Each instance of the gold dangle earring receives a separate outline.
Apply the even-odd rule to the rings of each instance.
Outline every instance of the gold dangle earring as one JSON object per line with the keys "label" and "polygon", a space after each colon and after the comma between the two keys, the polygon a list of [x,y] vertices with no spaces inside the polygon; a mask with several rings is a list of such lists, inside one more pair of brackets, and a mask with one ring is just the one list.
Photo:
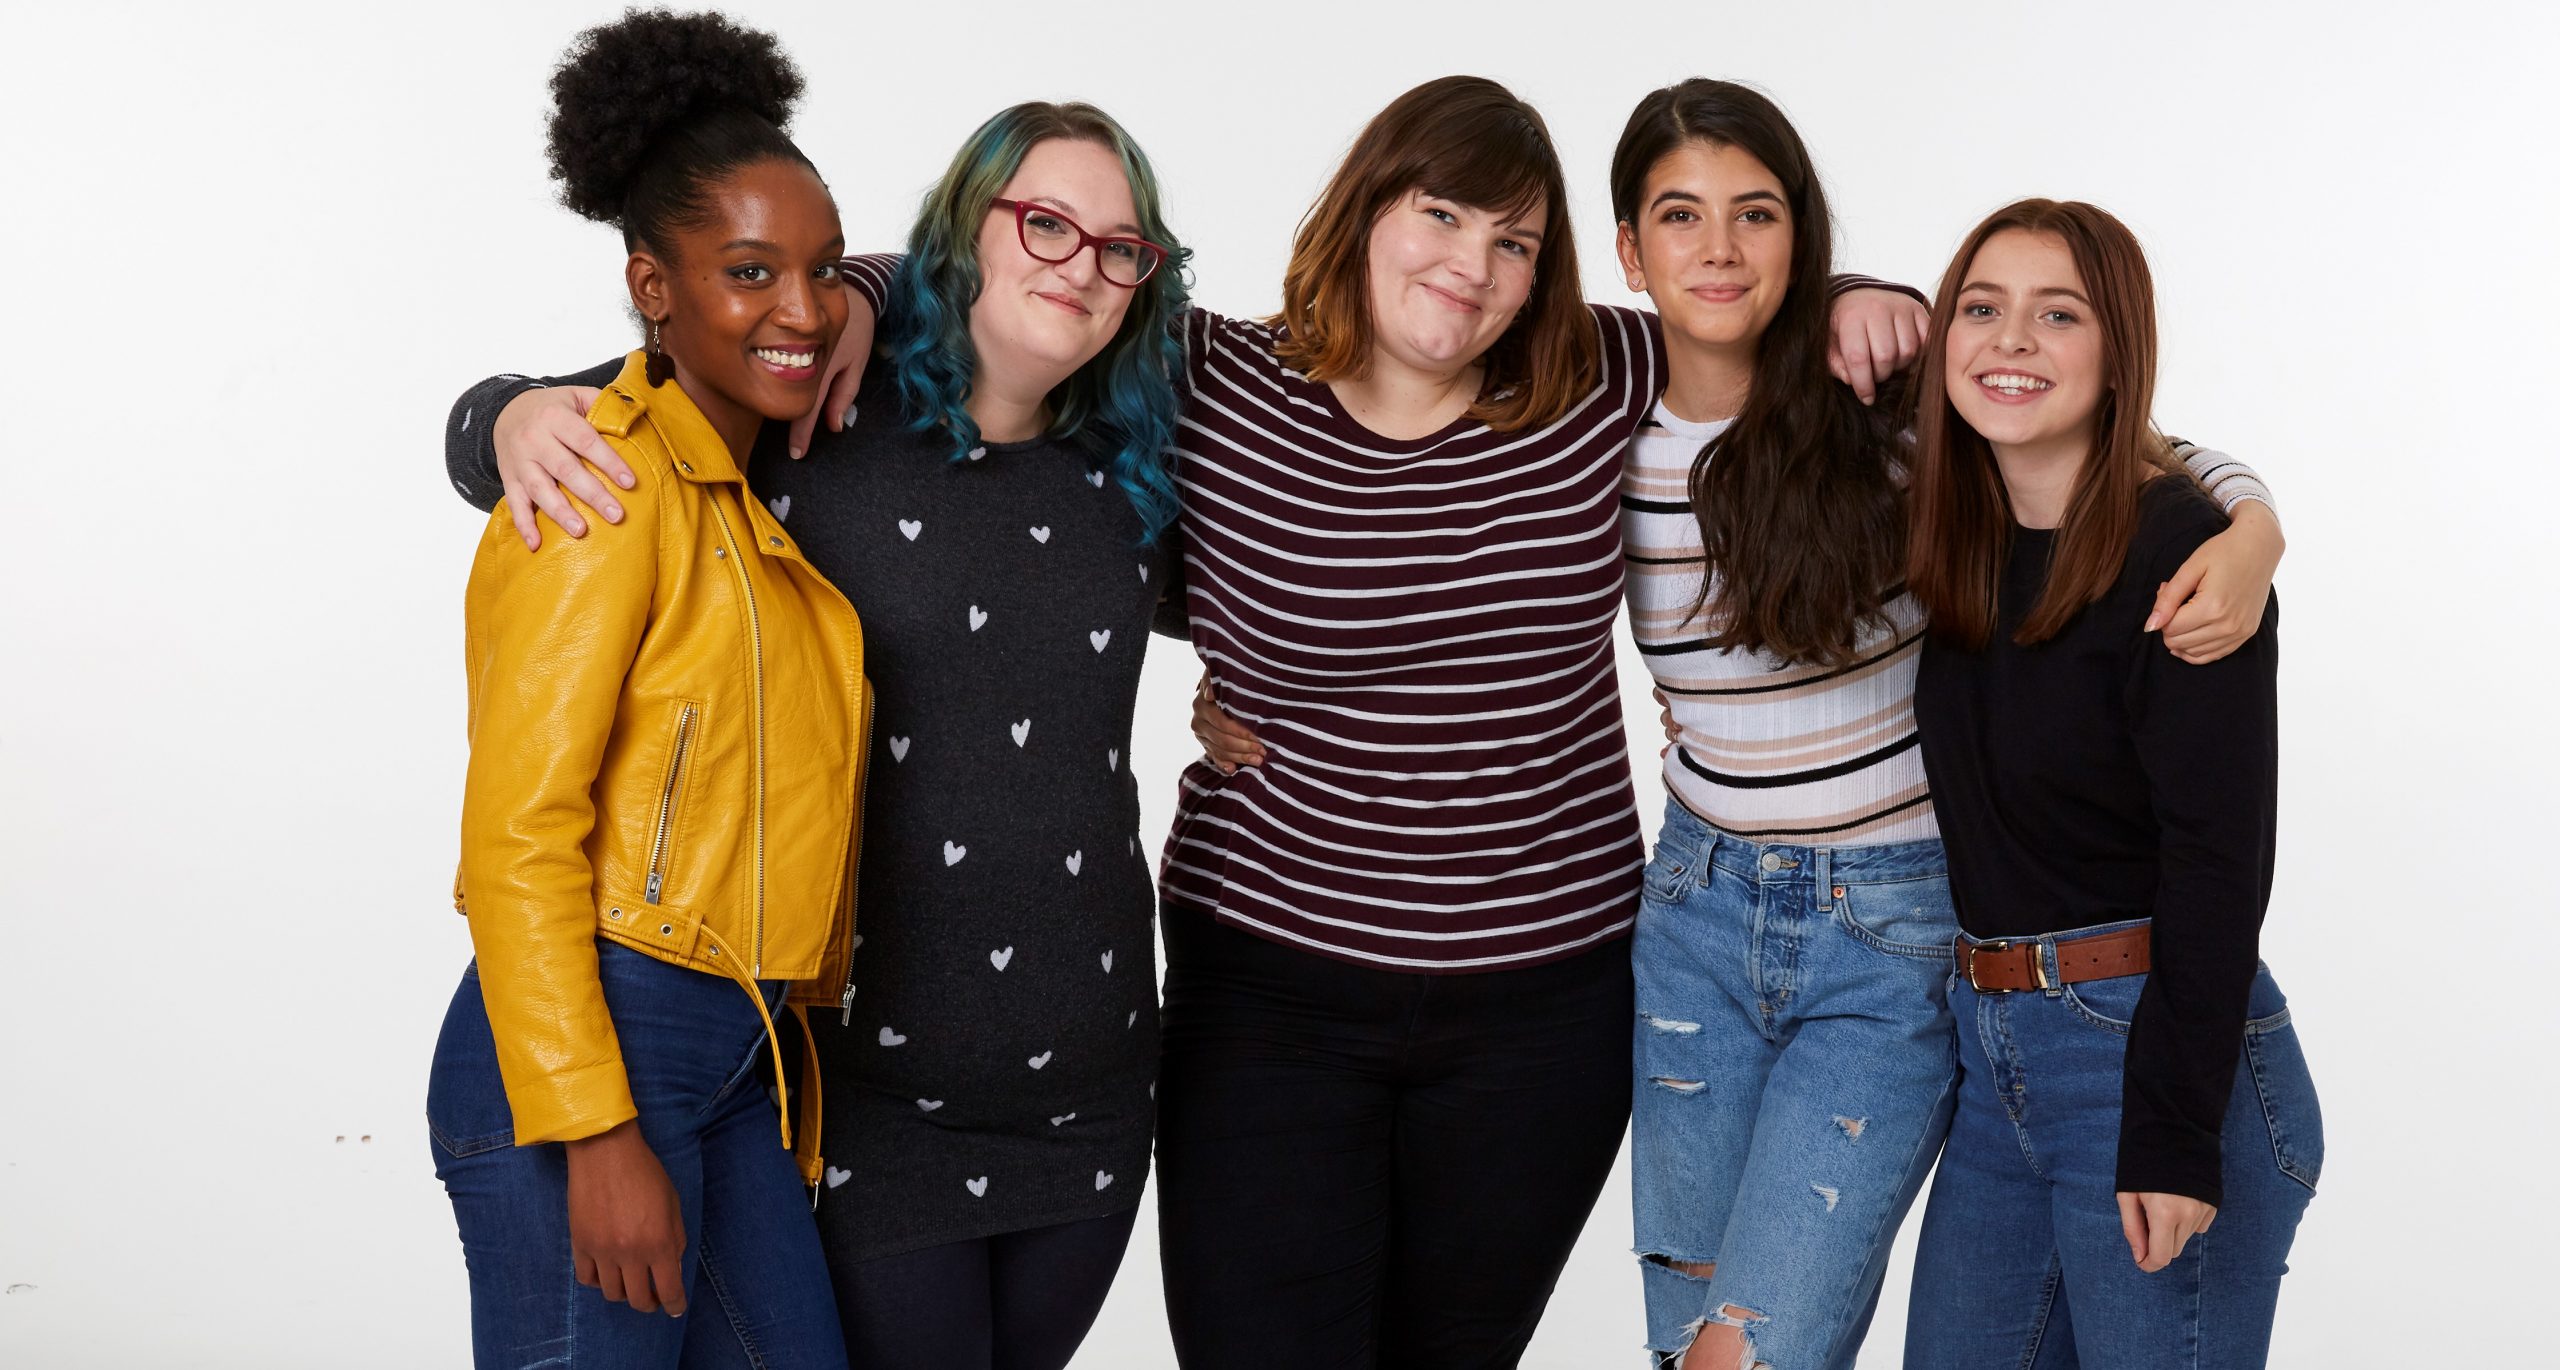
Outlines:
{"label": "gold dangle earring", "polygon": [[646,353],[646,379],[652,387],[666,385],[672,378],[672,366],[663,350],[661,321],[652,319],[650,323],[650,330]]}

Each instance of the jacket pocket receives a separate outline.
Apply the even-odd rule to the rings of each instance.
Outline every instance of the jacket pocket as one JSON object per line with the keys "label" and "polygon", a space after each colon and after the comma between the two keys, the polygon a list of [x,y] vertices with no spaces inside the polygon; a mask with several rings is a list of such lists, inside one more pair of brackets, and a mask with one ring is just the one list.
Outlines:
{"label": "jacket pocket", "polygon": [[677,824],[695,743],[702,727],[702,707],[692,701],[678,701],[664,776],[653,817],[643,889],[644,903],[661,903],[677,834]]}

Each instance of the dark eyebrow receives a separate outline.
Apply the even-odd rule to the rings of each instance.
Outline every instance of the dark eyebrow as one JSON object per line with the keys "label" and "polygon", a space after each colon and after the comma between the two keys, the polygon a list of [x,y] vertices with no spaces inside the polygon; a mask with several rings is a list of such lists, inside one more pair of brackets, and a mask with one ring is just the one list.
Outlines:
{"label": "dark eyebrow", "polygon": [[[1673,188],[1658,193],[1648,208],[1658,207],[1667,202],[1676,202],[1690,204],[1704,204],[1704,198],[1692,192]],[[1778,192],[1763,189],[1745,192],[1734,197],[1735,203],[1766,202],[1784,206],[1784,200]]]}
{"label": "dark eyebrow", "polygon": [[[731,240],[721,245],[720,251],[746,250],[771,255],[783,255],[784,249],[779,245],[763,239],[742,238]],[[839,255],[846,238],[840,233],[828,240],[826,246],[836,249]]]}
{"label": "dark eyebrow", "polygon": [[[2039,296],[2059,296],[2077,301],[2085,308],[2094,309],[2094,305],[2080,292],[2060,287],[2046,287],[2033,292]],[[1964,284],[1959,293],[1967,293],[1978,291],[2006,296],[2011,293],[2006,287],[1991,282],[1974,281]]]}

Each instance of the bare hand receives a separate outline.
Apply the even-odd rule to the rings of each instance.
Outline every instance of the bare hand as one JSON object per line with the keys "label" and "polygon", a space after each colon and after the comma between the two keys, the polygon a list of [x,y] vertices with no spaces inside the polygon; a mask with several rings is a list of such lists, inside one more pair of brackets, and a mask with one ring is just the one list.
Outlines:
{"label": "bare hand", "polygon": [[662,1166],[641,1135],[636,1121],[627,1121],[605,1133],[567,1143],[569,1224],[575,1275],[580,1284],[599,1289],[606,1299],[626,1303],[644,1314],[664,1309],[670,1317],[682,1317],[687,1305],[681,1260],[686,1241],[680,1202]]}
{"label": "bare hand", "polygon": [[628,490],[636,481],[628,466],[584,418],[599,391],[590,387],[562,386],[532,390],[516,397],[501,409],[491,433],[500,477],[513,523],[529,549],[539,550],[541,539],[535,519],[537,509],[572,537],[583,537],[588,527],[573,499],[612,523],[622,519],[623,509],[598,477],[598,472]]}
{"label": "bare hand", "polygon": [[1880,384],[1916,361],[1926,340],[1929,317],[1928,307],[1902,292],[1875,287],[1863,287],[1843,293],[1832,301],[1832,333],[1828,359],[1832,375],[1851,386],[1863,403],[1874,403]]}
{"label": "bare hand", "polygon": [[872,349],[876,319],[869,302],[857,291],[848,291],[848,319],[836,347],[827,360],[818,405],[791,423],[787,454],[794,459],[804,457],[822,418],[831,432],[841,432],[854,417],[854,403]]}
{"label": "bare hand", "polygon": [[2232,526],[2200,546],[2158,592],[2144,631],[2164,630],[2163,642],[2175,656],[2191,664],[2204,665],[2227,655],[2254,637],[2261,625],[2274,573],[2284,551],[2284,537],[2271,511],[2260,501],[2248,500],[2234,509]]}
{"label": "bare hand", "polygon": [[2137,1267],[2147,1273],[2165,1268],[2182,1253],[2189,1239],[2209,1230],[2218,1212],[2214,1206],[2186,1196],[2152,1192],[2119,1192],[2117,1197],[2123,1229]]}
{"label": "bare hand", "polygon": [[1660,754],[1667,757],[1673,746],[1677,745],[1682,737],[1682,730],[1675,720],[1670,702],[1660,686],[1656,685],[1652,691],[1654,699],[1660,709],[1660,718],[1665,733],[1666,743]]}
{"label": "bare hand", "polygon": [[1259,764],[1267,758],[1256,733],[1234,719],[1215,701],[1210,675],[1204,672],[1194,697],[1192,732],[1211,764],[1223,774],[1233,775],[1239,766]]}

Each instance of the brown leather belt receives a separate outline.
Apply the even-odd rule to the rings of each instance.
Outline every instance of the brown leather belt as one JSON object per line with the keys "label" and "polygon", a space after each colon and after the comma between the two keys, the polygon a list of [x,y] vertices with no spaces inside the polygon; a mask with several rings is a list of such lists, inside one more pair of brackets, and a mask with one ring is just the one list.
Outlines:
{"label": "brown leather belt", "polygon": [[2063,984],[2145,973],[2151,968],[2150,931],[2148,923],[2113,933],[2054,942],[2055,961],[2059,979],[2048,984],[2039,940],[2031,939],[1998,939],[1976,943],[1960,939],[1957,944],[1958,970],[1977,991],[1994,993],[2057,988]]}

